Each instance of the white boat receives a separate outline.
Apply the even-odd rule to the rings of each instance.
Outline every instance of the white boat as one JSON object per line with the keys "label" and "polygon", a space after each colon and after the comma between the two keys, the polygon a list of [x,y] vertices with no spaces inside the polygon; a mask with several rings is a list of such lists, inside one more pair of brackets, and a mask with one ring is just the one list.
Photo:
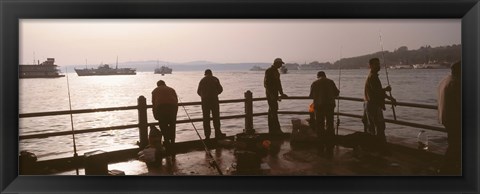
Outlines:
{"label": "white boat", "polygon": [[163,74],[161,75],[168,74],[172,74],[172,71],[174,71],[170,68],[166,66],[163,66],[159,68],[155,68],[154,73],[155,74]]}

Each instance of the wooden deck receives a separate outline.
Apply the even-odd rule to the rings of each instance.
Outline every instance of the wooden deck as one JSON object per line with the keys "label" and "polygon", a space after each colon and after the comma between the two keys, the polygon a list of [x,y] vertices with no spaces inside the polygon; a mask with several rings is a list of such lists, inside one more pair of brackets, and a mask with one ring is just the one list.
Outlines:
{"label": "wooden deck", "polygon": [[[284,137],[270,138],[271,144],[267,154],[262,159],[261,170],[254,173],[242,173],[242,175],[254,175],[281,176],[285,175],[344,176],[432,176],[439,175],[437,170],[441,163],[443,156],[436,153],[414,149],[404,145],[389,144],[390,154],[386,155],[374,152],[370,152],[339,146],[335,146],[332,158],[320,153],[315,142],[308,143],[301,145],[291,145],[287,133]],[[175,175],[219,175],[217,171],[209,165],[209,158],[198,141],[180,143],[177,155],[163,158],[161,162],[149,165],[141,161],[134,159],[109,164],[107,169],[124,171],[126,175],[162,176]],[[234,141],[225,140],[219,143],[215,141],[207,142],[211,152],[218,164],[224,175],[237,175],[235,168],[236,162]],[[75,175],[75,170],[58,174],[66,175]],[[396,138],[397,143],[402,141]],[[82,169],[79,174],[84,174]]]}

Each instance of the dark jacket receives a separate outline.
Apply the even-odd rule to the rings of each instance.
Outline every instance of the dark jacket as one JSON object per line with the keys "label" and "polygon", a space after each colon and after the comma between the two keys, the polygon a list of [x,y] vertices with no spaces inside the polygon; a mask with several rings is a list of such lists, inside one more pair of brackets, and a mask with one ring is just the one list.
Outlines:
{"label": "dark jacket", "polygon": [[387,98],[388,97],[385,91],[382,87],[379,77],[378,73],[374,73],[370,72],[365,83],[364,95],[365,93],[364,100],[366,101],[371,105],[375,105],[381,107],[381,108],[385,108],[385,98]]}
{"label": "dark jacket", "polygon": [[159,114],[159,110],[166,106],[170,107],[174,107],[176,110],[178,107],[178,98],[176,93],[174,89],[164,85],[160,86],[159,86],[152,91],[152,103],[153,107],[152,109],[154,116],[154,118],[158,120],[160,118]]}
{"label": "dark jacket", "polygon": [[153,90],[152,93],[152,103],[154,108],[159,105],[166,104],[175,104],[175,106],[178,102],[177,94],[176,93],[174,89],[167,86],[159,86]]}
{"label": "dark jacket", "polygon": [[202,101],[205,100],[218,100],[218,95],[222,93],[223,92],[223,88],[221,84],[220,83],[219,79],[214,76],[204,76],[206,77],[202,78],[200,82],[197,90],[197,94],[201,97]]}
{"label": "dark jacket", "polygon": [[335,99],[339,94],[340,91],[338,89],[333,81],[327,78],[320,78],[318,79],[312,83],[309,97],[313,99],[314,100],[314,104],[319,105],[334,105],[335,107]]}
{"label": "dark jacket", "polygon": [[461,79],[453,77],[449,75],[441,81],[438,90],[438,111],[439,121],[446,126],[461,126]]}
{"label": "dark jacket", "polygon": [[280,74],[278,71],[278,69],[272,66],[266,70],[265,73],[264,82],[264,86],[266,89],[267,94],[271,95],[272,96],[277,96],[278,98],[278,94],[283,94],[283,91],[280,79]]}

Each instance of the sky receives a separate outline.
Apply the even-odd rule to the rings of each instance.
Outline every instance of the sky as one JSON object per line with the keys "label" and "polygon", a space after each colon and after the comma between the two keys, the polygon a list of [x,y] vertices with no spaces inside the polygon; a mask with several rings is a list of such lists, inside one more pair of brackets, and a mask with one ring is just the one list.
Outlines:
{"label": "sky", "polygon": [[333,62],[341,58],[352,57],[381,51],[382,49],[390,51],[405,45],[411,50],[427,45],[434,47],[456,44],[461,44],[461,19],[395,19],[378,19],[374,20],[356,19],[277,19],[273,20],[243,19],[119,19],[111,20],[89,19],[21,19],[20,24],[20,64],[30,64],[37,60],[44,61],[48,58],[55,58],[57,65],[68,65],[114,63],[118,55],[118,62],[157,60],[179,63],[195,61],[208,61],[220,63],[253,63],[260,62],[271,63],[278,56],[288,63]]}

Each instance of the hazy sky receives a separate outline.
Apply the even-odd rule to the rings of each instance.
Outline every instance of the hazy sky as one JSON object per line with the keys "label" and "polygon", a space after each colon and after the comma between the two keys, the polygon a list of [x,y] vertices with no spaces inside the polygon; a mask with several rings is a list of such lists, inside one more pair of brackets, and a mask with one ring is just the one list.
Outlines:
{"label": "hazy sky", "polygon": [[34,58],[42,62],[48,57],[56,58],[56,65],[73,65],[84,64],[87,58],[88,64],[113,63],[118,55],[120,62],[143,60],[161,60],[179,63],[201,60],[223,63],[252,62],[272,62],[274,58],[281,57],[286,62],[308,63],[312,61],[324,62],[328,61],[333,62],[341,57],[349,57],[362,55],[380,51],[380,32],[382,36],[384,50],[392,51],[401,46],[406,46],[410,49],[417,49],[422,46],[427,45],[434,47],[461,43],[461,19],[436,20],[331,20],[321,19],[299,20],[216,20],[182,19],[117,20],[23,19],[20,23],[20,64],[31,64]]}

